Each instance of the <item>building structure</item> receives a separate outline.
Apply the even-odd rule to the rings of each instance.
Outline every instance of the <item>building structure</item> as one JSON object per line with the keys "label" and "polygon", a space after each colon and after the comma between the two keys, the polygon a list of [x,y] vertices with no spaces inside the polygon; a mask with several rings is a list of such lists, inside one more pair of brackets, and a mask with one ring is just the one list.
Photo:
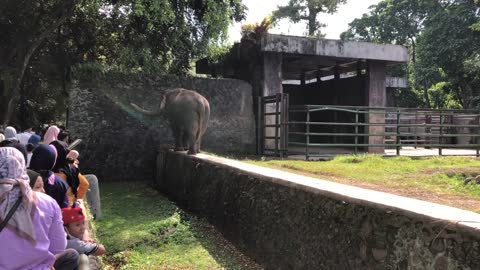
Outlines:
{"label": "building structure", "polygon": [[[235,44],[225,58],[218,63],[212,64],[203,59],[197,62],[197,73],[240,79],[249,82],[252,86],[254,97],[269,96],[288,92],[291,105],[313,104],[318,105],[387,107],[387,83],[396,85],[405,80],[394,78],[387,79],[386,72],[387,66],[405,63],[409,60],[408,50],[403,46],[398,45],[323,39],[262,33],[264,34],[244,37],[240,43]],[[322,121],[328,118],[341,122],[345,116],[338,113],[313,116],[315,121]],[[385,123],[384,115],[378,114],[369,114],[367,118],[361,120],[368,123]],[[368,134],[383,133],[384,126],[368,126]],[[378,144],[383,143],[383,137],[368,136],[368,144]],[[368,152],[383,152],[383,147],[369,147]],[[316,127],[318,132],[331,127]],[[324,138],[318,140],[337,140],[337,138]],[[336,131],[341,131],[339,126]]]}

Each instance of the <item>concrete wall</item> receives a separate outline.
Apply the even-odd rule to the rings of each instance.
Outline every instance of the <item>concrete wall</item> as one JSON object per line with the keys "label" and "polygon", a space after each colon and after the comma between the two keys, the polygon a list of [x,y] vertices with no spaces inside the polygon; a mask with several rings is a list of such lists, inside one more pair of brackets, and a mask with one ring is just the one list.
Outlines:
{"label": "concrete wall", "polygon": [[202,150],[224,153],[255,153],[255,130],[251,86],[243,81],[228,79],[212,79],[161,77],[116,77],[112,75],[98,80],[84,80],[75,82],[70,91],[70,110],[68,126],[73,138],[80,138],[84,141],[78,148],[80,152],[80,165],[83,172],[96,174],[101,181],[110,180],[127,180],[152,179],[155,171],[155,156],[157,147],[162,144],[174,144],[168,122],[162,117],[145,116],[135,111],[129,104],[133,102],[153,111],[157,108],[161,92],[167,87],[182,87],[198,91],[209,100],[211,107],[211,115],[208,128],[202,142]]}
{"label": "concrete wall", "polygon": [[189,210],[206,216],[225,236],[245,253],[267,269],[429,269],[480,269],[480,215],[470,212],[426,202],[315,179],[204,155],[190,157],[183,154],[162,152],[158,155],[156,185],[165,193]]}

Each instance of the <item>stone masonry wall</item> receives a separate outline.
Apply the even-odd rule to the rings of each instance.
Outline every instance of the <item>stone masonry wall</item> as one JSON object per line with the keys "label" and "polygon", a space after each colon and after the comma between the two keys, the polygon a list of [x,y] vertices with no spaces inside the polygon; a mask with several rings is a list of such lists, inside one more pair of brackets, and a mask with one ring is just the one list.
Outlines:
{"label": "stone masonry wall", "polygon": [[213,79],[162,77],[147,77],[143,76],[131,77],[107,76],[93,80],[84,79],[74,82],[70,90],[70,108],[68,126],[73,138],[80,138],[84,141],[77,147],[80,152],[80,165],[83,172],[96,174],[101,181],[132,180],[153,179],[155,168],[155,157],[157,148],[164,144],[173,144],[173,138],[167,121],[162,117],[146,116],[137,112],[130,106],[131,101],[149,110],[157,110],[162,90],[173,87],[182,87],[197,91],[209,100],[211,108],[211,114],[208,129],[202,141],[202,150],[224,153],[251,153],[255,151],[255,132],[251,86],[243,81],[228,79]]}
{"label": "stone masonry wall", "polygon": [[172,152],[162,152],[158,154],[156,186],[187,209],[205,216],[232,242],[246,254],[254,259],[266,269],[392,269],[434,269],[480,269],[480,244],[479,227],[480,215],[462,210],[388,194],[310,178],[200,154],[194,157]]}

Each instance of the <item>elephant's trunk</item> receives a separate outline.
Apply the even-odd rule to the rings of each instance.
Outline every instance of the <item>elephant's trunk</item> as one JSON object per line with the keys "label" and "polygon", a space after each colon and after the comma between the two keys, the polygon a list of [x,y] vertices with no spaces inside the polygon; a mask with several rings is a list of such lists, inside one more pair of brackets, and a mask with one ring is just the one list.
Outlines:
{"label": "elephant's trunk", "polygon": [[160,109],[156,111],[152,111],[146,110],[133,103],[130,103],[134,109],[141,113],[145,114],[146,115],[154,116],[159,115],[161,114],[162,110]]}

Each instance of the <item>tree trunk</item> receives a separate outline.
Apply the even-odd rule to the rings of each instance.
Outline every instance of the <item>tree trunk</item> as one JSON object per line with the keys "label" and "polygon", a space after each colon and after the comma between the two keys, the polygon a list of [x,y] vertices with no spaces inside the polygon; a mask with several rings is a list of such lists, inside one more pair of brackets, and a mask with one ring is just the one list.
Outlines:
{"label": "tree trunk", "polygon": [[316,17],[317,13],[313,12],[314,11],[309,10],[308,21],[308,34],[309,36],[313,36],[315,35],[316,27]]}
{"label": "tree trunk", "polygon": [[18,98],[20,94],[20,88],[22,83],[25,70],[29,63],[31,57],[38,47],[45,39],[49,35],[66,20],[68,16],[73,9],[76,0],[71,1],[67,2],[59,9],[61,14],[58,20],[54,23],[45,29],[38,37],[34,37],[33,40],[26,51],[23,55],[17,55],[16,75],[16,79],[14,84],[12,88],[12,92],[11,97],[8,104],[4,118],[2,122],[5,127],[10,121]]}

